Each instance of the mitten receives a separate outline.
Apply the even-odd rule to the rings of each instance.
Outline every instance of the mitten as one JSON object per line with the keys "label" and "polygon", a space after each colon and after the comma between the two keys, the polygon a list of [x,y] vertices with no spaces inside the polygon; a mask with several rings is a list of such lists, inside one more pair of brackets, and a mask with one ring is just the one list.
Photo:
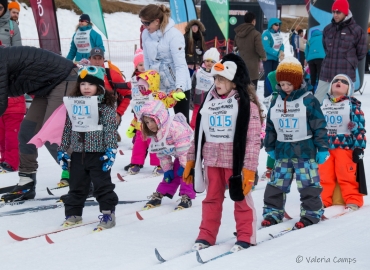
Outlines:
{"label": "mitten", "polygon": [[323,164],[330,156],[329,152],[327,151],[323,151],[325,152],[317,152],[316,157],[316,162],[319,164]]}
{"label": "mitten", "polygon": [[172,95],[173,99],[177,100],[175,101],[180,101],[186,97],[184,93],[185,92],[173,92]]}
{"label": "mitten", "polygon": [[182,177],[182,176],[184,172],[184,167],[182,166],[180,166],[177,171],[177,175],[181,177]]}
{"label": "mitten", "polygon": [[243,168],[242,172],[243,176],[243,193],[245,197],[248,194],[252,188],[254,184],[255,178],[255,172],[253,171],[248,170],[244,168]]}
{"label": "mitten", "polygon": [[352,157],[353,162],[357,163],[362,160],[363,160],[364,154],[364,153],[363,149],[359,148],[356,148],[353,150]]}
{"label": "mitten", "polygon": [[275,151],[274,150],[272,151],[268,151],[267,154],[273,159],[275,159]]}
{"label": "mitten", "polygon": [[195,50],[198,55],[202,55],[203,51],[197,48],[196,50]]}
{"label": "mitten", "polygon": [[105,160],[107,161],[103,163],[102,171],[103,170],[105,172],[109,171],[113,165],[114,163],[117,151],[117,149],[109,148],[108,148],[104,156],[100,157],[100,160],[104,161]]}
{"label": "mitten", "polygon": [[67,152],[59,151],[57,153],[57,160],[59,164],[63,170],[68,170],[68,162],[72,161],[71,160],[71,159]]}
{"label": "mitten", "polygon": [[171,183],[171,182],[174,178],[174,171],[172,170],[167,170],[169,171],[164,172],[164,176],[163,180],[167,183]]}
{"label": "mitten", "polygon": [[133,138],[135,135],[135,128],[132,126],[130,126],[126,132],[126,136],[129,138]]}
{"label": "mitten", "polygon": [[240,201],[244,200],[245,197],[243,191],[243,183],[242,178],[243,178],[241,174],[238,175],[229,177],[229,190],[230,198],[234,201]]}
{"label": "mitten", "polygon": [[183,177],[183,181],[187,184],[192,184],[194,180],[194,175],[195,161],[189,160],[191,161],[187,161],[182,177]]}

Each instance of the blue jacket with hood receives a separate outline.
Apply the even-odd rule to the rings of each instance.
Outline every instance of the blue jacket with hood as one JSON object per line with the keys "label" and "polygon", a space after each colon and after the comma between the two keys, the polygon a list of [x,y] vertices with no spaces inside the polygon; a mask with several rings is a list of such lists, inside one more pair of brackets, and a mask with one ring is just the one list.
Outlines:
{"label": "blue jacket with hood", "polygon": [[325,58],[325,52],[322,39],[323,35],[321,31],[317,29],[313,31],[312,30],[311,36],[309,40],[306,44],[305,53],[306,61],[308,61],[316,59],[321,59]]}
{"label": "blue jacket with hood", "polygon": [[[273,24],[277,23],[281,26],[281,22],[279,19],[275,18],[271,18],[268,23],[268,29],[265,30],[262,35],[262,43],[267,56],[267,60],[272,60],[276,61],[280,60],[278,59],[279,51],[281,51],[285,52],[284,51],[284,44],[281,45],[280,49],[281,50],[277,51],[273,49],[274,43],[271,33],[276,33],[272,28]],[[279,27],[278,33],[280,33],[280,29]]]}

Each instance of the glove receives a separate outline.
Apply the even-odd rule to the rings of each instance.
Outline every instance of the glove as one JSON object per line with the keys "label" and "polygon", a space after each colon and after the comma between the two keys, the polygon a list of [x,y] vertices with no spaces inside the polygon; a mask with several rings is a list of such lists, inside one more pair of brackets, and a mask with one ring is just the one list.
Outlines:
{"label": "glove", "polygon": [[117,151],[117,149],[109,148],[108,148],[104,156],[100,157],[101,162],[102,161],[107,160],[103,164],[102,170],[105,172],[109,171],[113,165],[114,163]]}
{"label": "glove", "polygon": [[279,53],[278,57],[281,62],[283,59],[284,59],[285,55],[283,51],[279,51]]}
{"label": "glove", "polygon": [[273,159],[275,159],[275,151],[273,150],[266,153]]}
{"label": "glove", "polygon": [[89,66],[90,65],[90,61],[88,59],[84,58],[80,60],[78,64],[82,66]]}
{"label": "glove", "polygon": [[177,100],[175,101],[180,101],[186,97],[184,93],[185,92],[180,91],[182,92],[173,92],[172,95],[173,99]]}
{"label": "glove", "polygon": [[317,152],[316,157],[316,162],[319,164],[323,164],[330,156],[329,152],[327,151],[323,151],[325,152]]}
{"label": "glove", "polygon": [[203,51],[197,48],[196,50],[195,50],[198,55],[202,55]]}
{"label": "glove", "polygon": [[68,162],[72,161],[71,160],[71,159],[67,152],[59,151],[57,153],[57,160],[59,164],[63,170],[68,170]]}
{"label": "glove", "polygon": [[353,151],[352,158],[353,162],[357,163],[362,160],[363,160],[364,154],[364,153],[363,149],[359,148],[355,148]]}
{"label": "glove", "polygon": [[195,161],[189,160],[191,161],[187,161],[182,177],[184,182],[189,185],[190,184],[192,184],[194,180],[194,175]]}
{"label": "glove", "polygon": [[255,172],[253,171],[248,170],[244,168],[243,168],[242,172],[243,176],[243,181],[242,183],[243,193],[245,197],[251,190],[254,185],[255,177]]}
{"label": "glove", "polygon": [[171,182],[174,178],[174,171],[172,170],[167,170],[169,171],[164,172],[164,176],[163,180],[167,183],[171,183]]}
{"label": "glove", "polygon": [[132,126],[130,126],[126,132],[126,136],[129,138],[133,138],[135,135],[135,128]]}
{"label": "glove", "polygon": [[184,167],[180,166],[177,171],[177,175],[181,177],[182,177],[182,176],[184,172]]}

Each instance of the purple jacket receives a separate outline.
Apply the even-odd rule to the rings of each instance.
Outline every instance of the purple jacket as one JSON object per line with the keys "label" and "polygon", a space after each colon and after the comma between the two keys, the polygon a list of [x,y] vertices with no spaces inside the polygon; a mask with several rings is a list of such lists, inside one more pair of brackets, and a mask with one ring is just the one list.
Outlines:
{"label": "purple jacket", "polygon": [[320,80],[327,82],[331,82],[334,77],[338,74],[346,74],[350,77],[352,81],[356,81],[356,69],[358,66],[358,62],[366,56],[367,50],[366,36],[363,30],[355,21],[352,17],[351,11],[348,16],[340,23],[335,23],[334,20],[324,28],[323,35],[323,43],[326,55],[322,63],[320,75]]}

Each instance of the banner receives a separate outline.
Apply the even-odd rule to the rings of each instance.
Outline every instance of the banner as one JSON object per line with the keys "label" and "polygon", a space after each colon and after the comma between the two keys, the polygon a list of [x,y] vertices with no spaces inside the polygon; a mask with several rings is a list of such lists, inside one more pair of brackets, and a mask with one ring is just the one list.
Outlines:
{"label": "banner", "polygon": [[222,33],[226,41],[228,39],[229,33],[229,1],[227,0],[206,0],[206,2]]}
{"label": "banner", "polygon": [[44,1],[36,0],[30,0],[30,4],[33,12],[38,33],[39,39],[40,48],[51,51],[60,55],[61,55],[61,49],[57,21],[55,9],[55,5],[53,0],[42,0]]}
{"label": "banner", "polygon": [[181,23],[191,21],[189,20],[197,19],[196,9],[192,0],[170,0],[170,3],[171,17],[175,22],[175,24],[179,24]]}
{"label": "banner", "polygon": [[272,18],[277,18],[277,10],[276,1],[274,0],[258,0],[258,2],[264,14],[267,19],[268,20]]}
{"label": "banner", "polygon": [[84,13],[89,15],[91,20],[95,25],[105,36],[108,40],[108,36],[107,33],[104,19],[101,5],[100,0],[73,0],[73,1],[83,12]]}

